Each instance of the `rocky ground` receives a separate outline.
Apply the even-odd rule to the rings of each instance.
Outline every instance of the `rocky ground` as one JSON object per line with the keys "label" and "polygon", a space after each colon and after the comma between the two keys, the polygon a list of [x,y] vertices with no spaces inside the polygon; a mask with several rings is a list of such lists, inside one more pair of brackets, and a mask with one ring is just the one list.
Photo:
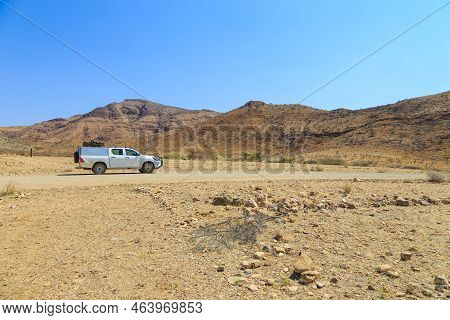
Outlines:
{"label": "rocky ground", "polygon": [[448,183],[437,184],[423,181],[267,181],[231,182],[167,183],[159,185],[137,185],[21,191],[0,198],[0,262],[0,299],[407,299],[448,299],[450,295],[448,284],[449,275],[449,203]]}

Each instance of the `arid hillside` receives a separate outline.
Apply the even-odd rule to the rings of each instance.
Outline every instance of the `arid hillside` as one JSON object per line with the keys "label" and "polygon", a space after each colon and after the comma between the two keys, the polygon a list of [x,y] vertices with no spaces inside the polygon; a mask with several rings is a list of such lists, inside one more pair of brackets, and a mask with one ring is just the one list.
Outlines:
{"label": "arid hillside", "polygon": [[33,147],[35,151],[39,153],[56,155],[69,154],[84,140],[90,140],[94,139],[102,141],[110,145],[119,145],[123,144],[138,147],[140,142],[147,141],[154,135],[161,132],[168,131],[181,126],[194,126],[213,117],[219,113],[208,110],[190,110],[162,105],[151,101],[127,99],[119,103],[111,103],[104,107],[99,107],[84,115],[76,115],[66,119],[59,118],[43,122],[27,127],[12,127],[0,128],[0,134],[19,142]]}
{"label": "arid hillside", "polygon": [[[398,154],[413,154],[445,161],[448,157],[449,145],[450,91],[441,94],[405,100],[392,104],[368,109],[354,110],[340,109],[327,111],[300,105],[275,105],[257,101],[252,101],[239,108],[217,116],[209,120],[196,130],[196,134],[184,134],[183,129],[165,133],[160,140],[167,144],[168,139],[180,143],[174,146],[174,150],[186,148],[191,149],[195,146],[197,153],[218,152],[228,156],[234,156],[243,152],[274,155],[295,156],[307,152],[321,152],[329,150],[354,150],[376,153],[392,152]],[[173,137],[178,135],[183,137]]]}
{"label": "arid hillside", "polygon": [[12,139],[5,136],[0,135],[0,152],[7,153],[22,153],[28,151],[29,151],[29,147],[22,144]]}
{"label": "arid hillside", "polygon": [[275,105],[252,100],[239,108],[223,114],[207,110],[189,110],[166,106],[145,100],[127,100],[102,107],[83,115],[77,115],[67,119],[56,119],[25,127],[0,128],[0,134],[21,144],[33,147],[36,153],[47,155],[69,155],[84,140],[94,139],[104,141],[108,145],[127,145],[146,152],[154,152],[164,156],[179,156],[189,158],[240,158],[245,154],[251,159],[272,159],[278,157],[296,158],[307,153],[323,153],[334,156],[353,158],[355,154],[362,155],[392,155],[398,159],[411,158],[437,161],[443,163],[448,162],[449,150],[450,91],[439,94],[404,100],[388,105],[358,110],[339,109],[328,111],[300,105]]}

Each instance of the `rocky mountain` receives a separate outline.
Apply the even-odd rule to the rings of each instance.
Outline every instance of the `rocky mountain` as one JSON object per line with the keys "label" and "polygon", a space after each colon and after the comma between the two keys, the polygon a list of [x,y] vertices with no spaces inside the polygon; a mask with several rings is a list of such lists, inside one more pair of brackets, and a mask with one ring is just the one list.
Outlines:
{"label": "rocky mountain", "polygon": [[118,103],[113,103],[95,109],[85,115],[76,115],[66,119],[59,118],[24,127],[10,127],[0,128],[0,134],[33,147],[38,153],[63,154],[69,154],[85,140],[99,140],[111,145],[120,145],[124,144],[138,148],[140,143],[145,143],[159,133],[172,130],[179,127],[186,126],[190,127],[195,126],[219,114],[209,110],[189,110],[175,107],[167,106],[149,101],[136,99],[128,99]]}
{"label": "rocky mountain", "polygon": [[[239,155],[243,152],[253,152],[261,154],[295,156],[300,153],[330,150],[355,150],[380,153],[389,152],[400,154],[416,154],[448,160],[450,134],[450,91],[439,94],[400,101],[396,103],[372,108],[357,110],[340,109],[327,111],[300,105],[275,105],[252,100],[241,107],[210,119],[197,129],[197,134],[186,135],[177,130],[166,133],[158,138],[165,143],[170,140],[183,141],[174,146],[174,150],[196,146],[196,152],[219,152],[227,157]],[[177,134],[185,138],[174,138]]]}
{"label": "rocky mountain", "polygon": [[0,128],[0,134],[21,144],[33,146],[36,152],[46,154],[69,154],[84,140],[94,139],[103,141],[108,145],[127,145],[141,150],[166,155],[178,154],[189,158],[214,157],[220,155],[226,158],[241,157],[243,153],[256,153],[267,157],[278,156],[294,157],[299,154],[305,153],[331,151],[338,153],[356,151],[369,154],[379,154],[390,153],[401,155],[419,155],[424,158],[448,162],[450,146],[450,91],[439,94],[404,100],[391,104],[372,108],[357,110],[339,109],[328,111],[301,105],[277,105],[256,101],[251,101],[238,108],[223,114],[207,110],[189,110],[167,106],[144,100],[127,100],[95,109],[85,115],[78,115],[65,119],[55,119],[26,127],[12,127]]}

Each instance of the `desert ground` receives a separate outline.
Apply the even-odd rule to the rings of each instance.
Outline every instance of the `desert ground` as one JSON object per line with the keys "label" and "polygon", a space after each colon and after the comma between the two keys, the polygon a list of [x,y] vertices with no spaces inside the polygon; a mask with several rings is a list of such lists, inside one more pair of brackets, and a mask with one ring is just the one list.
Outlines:
{"label": "desert ground", "polygon": [[178,161],[167,161],[163,168],[148,176],[126,171],[97,176],[75,169],[71,158],[1,156],[0,160],[0,231],[0,299],[449,299],[449,272],[450,196],[448,182],[435,183],[427,180],[426,172],[416,170],[327,166],[306,166],[298,164],[278,164]]}

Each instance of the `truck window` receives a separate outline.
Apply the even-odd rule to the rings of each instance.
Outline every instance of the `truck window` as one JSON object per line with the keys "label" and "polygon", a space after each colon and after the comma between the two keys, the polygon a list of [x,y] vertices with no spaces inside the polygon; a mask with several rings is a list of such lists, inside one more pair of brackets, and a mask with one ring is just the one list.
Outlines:
{"label": "truck window", "polygon": [[113,155],[123,155],[123,149],[112,149],[111,152]]}
{"label": "truck window", "polygon": [[130,149],[126,149],[126,155],[129,156],[140,156],[138,155],[140,154],[135,151]]}

